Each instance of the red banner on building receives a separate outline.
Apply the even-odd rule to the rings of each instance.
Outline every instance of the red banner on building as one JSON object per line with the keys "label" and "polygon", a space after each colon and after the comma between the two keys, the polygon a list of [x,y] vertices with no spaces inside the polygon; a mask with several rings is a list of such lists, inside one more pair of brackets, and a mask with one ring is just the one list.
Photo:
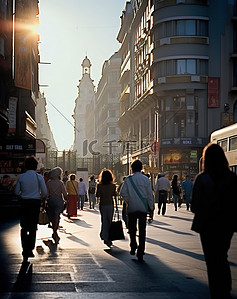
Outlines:
{"label": "red banner on building", "polygon": [[208,78],[208,108],[218,108],[219,106],[219,78]]}

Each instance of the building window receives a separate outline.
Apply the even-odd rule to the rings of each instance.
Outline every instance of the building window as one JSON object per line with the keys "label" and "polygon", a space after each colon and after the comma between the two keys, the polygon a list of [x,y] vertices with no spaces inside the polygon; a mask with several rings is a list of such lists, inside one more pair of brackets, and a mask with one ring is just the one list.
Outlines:
{"label": "building window", "polygon": [[173,100],[173,109],[176,110],[181,108],[185,108],[186,104],[186,100],[185,97],[174,97]]}
{"label": "building window", "polygon": [[208,36],[208,21],[206,20],[198,20],[194,19],[196,20],[173,20],[165,22],[159,24],[158,29],[158,39],[175,36]]}
{"label": "building window", "polygon": [[180,59],[176,60],[170,60],[162,61],[158,63],[157,72],[157,76],[160,77],[171,76],[175,75],[188,74],[192,75],[195,74],[203,76],[207,76],[208,72],[208,62],[207,60],[199,59]]}
{"label": "building window", "polygon": [[180,60],[177,60],[177,74],[196,74],[196,60],[192,59],[184,59]]}
{"label": "building window", "polygon": [[180,20],[178,21],[176,27],[177,25],[176,31],[177,29],[177,35],[196,35],[196,21],[194,20]]}
{"label": "building window", "polygon": [[178,114],[174,116],[174,137],[185,137],[185,114]]}

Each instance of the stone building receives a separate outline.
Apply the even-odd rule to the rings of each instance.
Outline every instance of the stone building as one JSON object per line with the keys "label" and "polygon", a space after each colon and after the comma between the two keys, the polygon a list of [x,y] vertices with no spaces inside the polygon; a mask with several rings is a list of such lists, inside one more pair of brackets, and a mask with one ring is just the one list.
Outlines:
{"label": "stone building", "polygon": [[121,81],[122,91],[120,99],[121,113],[119,124],[121,131],[121,135],[128,146],[129,159],[124,158],[125,164],[132,159],[139,158],[143,160],[146,170],[155,173],[162,171],[169,174],[170,178],[176,173],[181,180],[186,174],[194,176],[199,172],[199,159],[203,148],[208,141],[212,131],[237,121],[237,79],[236,38],[237,34],[236,17],[236,1],[165,0],[161,1],[145,0],[133,1],[127,2],[121,17],[121,26],[117,38],[121,45],[119,52],[122,58],[121,67]]}
{"label": "stone building", "polygon": [[121,151],[121,147],[118,141],[120,138],[120,129],[118,126],[118,120],[120,116],[120,107],[119,100],[121,89],[119,80],[120,76],[120,69],[121,59],[120,54],[116,52],[109,59],[104,62],[102,69],[102,73],[101,78],[98,84],[96,95],[95,120],[95,124],[96,130],[95,134],[96,138],[98,151],[103,155],[109,155],[112,160],[111,155],[117,156]]}
{"label": "stone building", "polygon": [[50,168],[50,158],[51,152],[57,151],[57,148],[55,140],[49,123],[47,114],[46,109],[46,104],[47,106],[46,99],[43,93],[39,93],[39,97],[37,98],[36,103],[35,113],[37,126],[36,133],[36,157],[38,158],[39,162],[38,168]]}
{"label": "stone building", "polygon": [[75,105],[73,117],[74,119],[74,135],[73,150],[77,152],[77,156],[84,157],[91,156],[89,149],[89,145],[94,139],[94,115],[93,110],[94,112],[95,91],[95,87],[91,78],[90,72],[91,68],[91,64],[90,60],[86,56],[81,65],[82,67],[82,77],[79,82],[78,89],[78,95],[75,101]]}

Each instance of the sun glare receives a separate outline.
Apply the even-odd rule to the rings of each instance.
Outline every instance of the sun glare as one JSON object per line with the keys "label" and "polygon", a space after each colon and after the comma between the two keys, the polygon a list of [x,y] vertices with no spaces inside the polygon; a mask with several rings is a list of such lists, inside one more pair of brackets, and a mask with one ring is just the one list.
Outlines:
{"label": "sun glare", "polygon": [[16,24],[16,31],[19,32],[23,32],[21,31],[27,32],[32,35],[38,35],[39,33],[39,22],[34,22],[30,23],[20,22],[18,21]]}

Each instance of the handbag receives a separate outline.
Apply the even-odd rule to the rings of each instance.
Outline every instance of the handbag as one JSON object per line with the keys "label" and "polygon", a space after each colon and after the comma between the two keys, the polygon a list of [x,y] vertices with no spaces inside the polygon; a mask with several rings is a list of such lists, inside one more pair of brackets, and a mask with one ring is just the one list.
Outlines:
{"label": "handbag", "polygon": [[[122,222],[119,218],[119,212],[117,209],[115,212],[113,221],[111,223],[109,233],[109,239],[110,241],[117,240],[124,240],[125,238],[123,230]],[[117,215],[117,220],[116,217],[116,213]]]}
{"label": "handbag", "polygon": [[40,225],[44,225],[49,224],[50,221],[47,214],[46,210],[41,208],[40,211],[38,220],[38,224]]}

